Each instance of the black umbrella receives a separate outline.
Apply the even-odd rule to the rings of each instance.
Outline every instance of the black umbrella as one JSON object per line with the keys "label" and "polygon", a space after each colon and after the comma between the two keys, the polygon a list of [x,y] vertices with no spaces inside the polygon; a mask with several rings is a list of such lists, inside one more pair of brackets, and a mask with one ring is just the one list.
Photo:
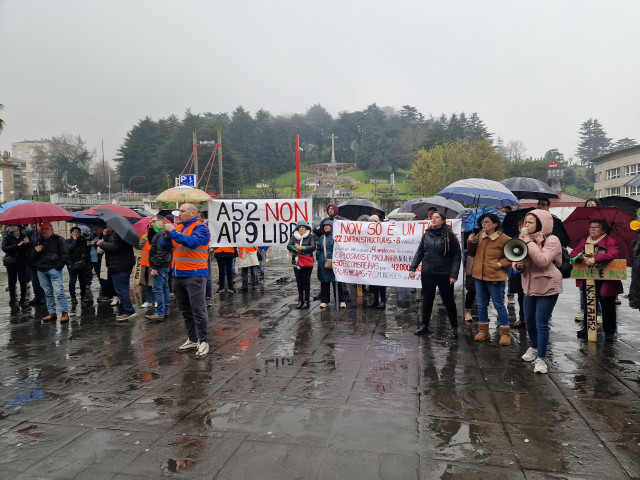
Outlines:
{"label": "black umbrella", "polygon": [[637,213],[640,208],[640,202],[631,198],[627,197],[617,196],[610,196],[598,199],[601,206],[614,206],[618,208],[628,214],[635,219],[637,219]]}
{"label": "black umbrella", "polygon": [[499,182],[509,189],[518,199],[524,198],[529,199],[539,199],[544,197],[549,198],[558,198],[557,193],[550,188],[547,184],[535,178],[523,177],[512,177]]}
{"label": "black umbrella", "polygon": [[385,218],[385,211],[377,204],[365,199],[353,199],[344,202],[338,205],[339,215],[340,216],[346,219],[352,220],[356,220],[363,215],[371,215],[372,209],[376,209],[380,212],[378,215],[381,221]]}
{"label": "black umbrella", "polygon": [[138,248],[140,240],[138,234],[129,221],[129,220],[118,214],[106,209],[95,209],[100,212],[103,219],[107,225],[111,226],[114,230],[123,240],[134,248]]}
{"label": "black umbrella", "polygon": [[[532,207],[530,208],[524,208],[507,213],[502,223],[503,232],[507,235],[513,238],[517,238],[519,234],[518,223],[526,216],[525,215],[536,208]],[[563,247],[567,247],[570,243],[570,239],[565,229],[562,221],[557,217],[552,215],[553,219],[553,229],[552,234],[558,237]]]}

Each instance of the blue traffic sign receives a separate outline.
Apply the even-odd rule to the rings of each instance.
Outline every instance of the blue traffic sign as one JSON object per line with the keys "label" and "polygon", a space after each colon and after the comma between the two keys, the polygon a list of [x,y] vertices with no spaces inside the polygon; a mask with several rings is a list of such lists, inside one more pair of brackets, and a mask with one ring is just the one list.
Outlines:
{"label": "blue traffic sign", "polygon": [[195,187],[196,183],[196,176],[193,174],[185,174],[179,176],[179,184],[180,186],[184,186]]}

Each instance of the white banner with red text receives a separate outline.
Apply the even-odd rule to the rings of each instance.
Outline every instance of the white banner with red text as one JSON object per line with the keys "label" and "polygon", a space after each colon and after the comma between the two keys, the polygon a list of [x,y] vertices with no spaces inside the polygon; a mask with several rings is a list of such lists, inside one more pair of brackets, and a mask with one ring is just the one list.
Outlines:
{"label": "white banner with red text", "polygon": [[230,200],[211,200],[208,204],[208,217],[211,234],[211,246],[220,247],[246,247],[271,246],[281,244],[287,244],[298,221],[303,220],[310,224],[312,220],[312,199],[276,199],[254,200]]}
{"label": "white banner with red text", "polygon": [[[421,288],[422,266],[417,267],[415,279],[409,279],[409,267],[416,253],[425,230],[430,227],[431,222],[427,220],[419,221],[393,221],[380,223],[334,220],[333,234],[334,238],[333,269],[337,281],[346,283],[415,288]],[[462,220],[455,219],[446,221],[460,242]],[[461,264],[460,272],[454,288],[462,288],[463,268]]]}

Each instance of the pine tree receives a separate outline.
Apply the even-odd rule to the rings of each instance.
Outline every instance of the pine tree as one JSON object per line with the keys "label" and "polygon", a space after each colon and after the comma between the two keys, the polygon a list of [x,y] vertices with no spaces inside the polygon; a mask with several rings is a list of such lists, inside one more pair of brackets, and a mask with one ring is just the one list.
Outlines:
{"label": "pine tree", "polygon": [[591,160],[608,153],[610,144],[612,139],[607,137],[603,127],[596,118],[591,118],[581,124],[579,133],[580,137],[580,141],[578,145],[577,154],[583,164],[587,164]]}

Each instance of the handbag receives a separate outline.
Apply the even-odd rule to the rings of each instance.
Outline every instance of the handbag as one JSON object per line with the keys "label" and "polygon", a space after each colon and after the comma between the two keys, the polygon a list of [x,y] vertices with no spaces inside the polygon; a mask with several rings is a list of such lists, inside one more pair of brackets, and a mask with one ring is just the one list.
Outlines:
{"label": "handbag", "polygon": [[314,264],[313,257],[308,255],[298,254],[297,262],[297,266],[303,268],[313,267]]}
{"label": "handbag", "polygon": [[5,255],[3,259],[3,265],[6,266],[12,266],[16,264],[16,257],[11,255]]}
{"label": "handbag", "polygon": [[326,235],[324,238],[324,245],[323,243],[325,259],[324,266],[325,269],[332,269],[332,260],[331,258],[327,258],[326,243]]}

